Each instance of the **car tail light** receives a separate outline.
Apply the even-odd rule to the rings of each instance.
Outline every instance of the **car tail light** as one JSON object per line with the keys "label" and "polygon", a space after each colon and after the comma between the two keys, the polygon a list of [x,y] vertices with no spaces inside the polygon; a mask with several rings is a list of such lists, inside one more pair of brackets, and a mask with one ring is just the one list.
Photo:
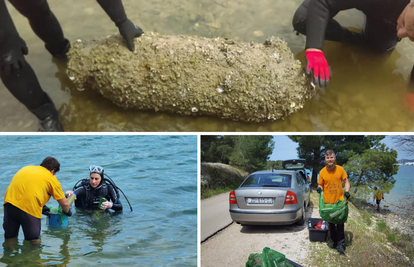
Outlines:
{"label": "car tail light", "polygon": [[229,199],[230,204],[237,204],[236,195],[235,197],[235,192],[234,190],[230,192]]}
{"label": "car tail light", "polygon": [[285,203],[283,204],[295,204],[297,203],[297,199],[296,194],[290,191],[287,191],[286,197],[285,199]]}

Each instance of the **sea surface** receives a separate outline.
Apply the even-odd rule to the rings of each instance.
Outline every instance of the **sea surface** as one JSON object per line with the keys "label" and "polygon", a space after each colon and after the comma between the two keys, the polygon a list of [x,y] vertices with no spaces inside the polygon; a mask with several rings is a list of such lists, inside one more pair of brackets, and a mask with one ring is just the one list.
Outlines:
{"label": "sea surface", "polygon": [[[399,172],[393,177],[396,181],[393,189],[391,189],[390,193],[384,195],[385,200],[381,200],[381,208],[384,205],[389,205],[389,209],[392,211],[405,216],[407,215],[402,207],[410,197],[413,201],[414,191],[414,166],[403,165],[399,167]],[[373,203],[373,196],[371,196],[370,202]]]}
{"label": "sea surface", "polygon": [[[121,200],[124,208],[122,212],[98,211],[87,212],[73,207],[74,214],[69,218],[68,227],[64,229],[51,229],[47,224],[45,215],[41,220],[41,247],[32,247],[24,238],[21,229],[18,238],[18,253],[12,256],[9,250],[3,249],[0,256],[0,266],[165,266],[197,266],[197,136],[173,135],[144,136],[134,135],[80,135],[58,136],[47,135],[39,136],[12,135],[0,137],[0,194],[3,199],[7,188],[14,174],[21,168],[27,165],[39,165],[45,157],[52,156],[58,159],[61,164],[61,170],[56,176],[62,185],[63,191],[71,190],[77,181],[89,176],[89,165],[101,165],[116,184],[124,192],[132,207],[133,212],[121,192]],[[58,204],[52,197],[47,205],[57,208]],[[4,249],[6,247],[2,230],[1,238]],[[3,219],[3,205],[0,209],[1,222]]]}

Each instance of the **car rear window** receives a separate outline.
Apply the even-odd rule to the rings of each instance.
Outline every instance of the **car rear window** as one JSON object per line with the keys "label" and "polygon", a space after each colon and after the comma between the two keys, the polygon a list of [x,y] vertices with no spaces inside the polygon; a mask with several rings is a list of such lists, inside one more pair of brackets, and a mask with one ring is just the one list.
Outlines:
{"label": "car rear window", "polygon": [[255,187],[259,186],[268,187],[286,187],[290,188],[291,186],[292,175],[286,174],[255,174],[250,176],[242,183],[241,187]]}

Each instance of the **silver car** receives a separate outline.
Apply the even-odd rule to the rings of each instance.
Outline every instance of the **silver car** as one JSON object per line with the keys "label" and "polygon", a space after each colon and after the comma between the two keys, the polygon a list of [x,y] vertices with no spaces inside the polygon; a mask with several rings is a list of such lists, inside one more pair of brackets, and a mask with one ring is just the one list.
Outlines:
{"label": "silver car", "polygon": [[258,171],[249,175],[237,189],[231,192],[229,197],[231,218],[237,223],[244,225],[286,225],[296,223],[302,226],[306,219],[305,211],[310,202],[310,182],[306,179],[305,160],[290,160],[282,162],[285,170],[278,170]]}

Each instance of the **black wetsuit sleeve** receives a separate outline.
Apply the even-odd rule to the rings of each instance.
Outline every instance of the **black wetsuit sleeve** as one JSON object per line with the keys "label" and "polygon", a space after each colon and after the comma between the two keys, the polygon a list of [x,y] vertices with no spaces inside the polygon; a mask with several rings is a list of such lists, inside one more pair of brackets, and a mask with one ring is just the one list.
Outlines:
{"label": "black wetsuit sleeve", "polygon": [[123,208],[122,204],[119,198],[117,198],[117,195],[113,187],[112,186],[108,186],[109,196],[112,201],[113,205],[111,209],[116,210],[114,211],[122,210]]}
{"label": "black wetsuit sleeve", "polygon": [[309,4],[307,17],[306,28],[306,49],[311,48],[316,48],[322,50],[328,23],[339,11],[345,10],[353,8],[359,8],[361,0],[311,0]]}
{"label": "black wetsuit sleeve", "polygon": [[410,80],[408,86],[408,92],[410,93],[414,93],[414,65],[411,71],[410,78]]}
{"label": "black wetsuit sleeve", "polygon": [[117,27],[121,24],[127,20],[127,16],[125,12],[123,4],[121,0],[97,0],[97,1],[102,8],[116,25]]}
{"label": "black wetsuit sleeve", "polygon": [[13,22],[6,5],[5,0],[0,0],[0,31],[4,31],[14,35],[18,37],[18,33],[16,28]]}
{"label": "black wetsuit sleeve", "polygon": [[86,191],[85,186],[84,188],[83,186],[78,188],[73,192],[77,192],[76,193],[77,198],[85,198],[86,196]]}

